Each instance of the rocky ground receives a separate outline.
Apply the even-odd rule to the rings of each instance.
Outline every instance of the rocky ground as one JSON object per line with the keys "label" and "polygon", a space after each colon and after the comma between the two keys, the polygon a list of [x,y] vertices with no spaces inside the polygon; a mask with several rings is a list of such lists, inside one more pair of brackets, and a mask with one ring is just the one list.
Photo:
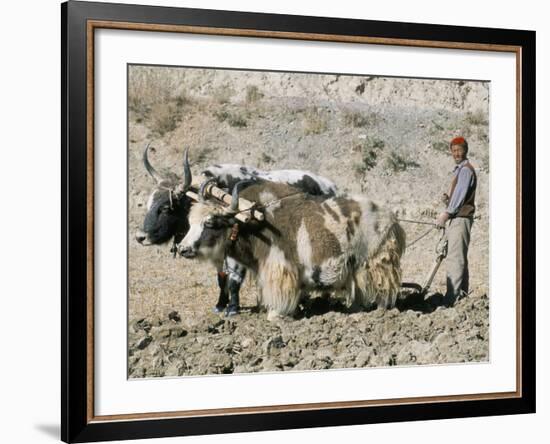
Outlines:
{"label": "rocky ground", "polygon": [[[129,272],[128,317],[129,377],[144,377],[299,370],[487,361],[489,357],[489,231],[489,87],[487,83],[328,75],[310,75],[134,67],[130,68],[129,111]],[[188,146],[194,172],[211,163],[238,162],[265,169],[286,168],[307,169],[331,178],[342,191],[364,194],[396,211],[401,217],[429,221],[442,210],[439,196],[446,191],[453,163],[447,151],[448,139],[460,134],[468,138],[471,149],[470,157],[478,172],[477,212],[469,255],[472,293],[453,308],[441,308],[438,293],[444,291],[444,265],[437,275],[426,302],[403,295],[396,310],[349,313],[340,301],[313,294],[303,302],[296,318],[270,324],[256,306],[257,287],[248,278],[240,293],[244,312],[230,319],[211,313],[218,294],[215,272],[209,265],[179,258],[173,259],[167,246],[143,247],[133,240],[134,230],[142,223],[147,200],[153,184],[140,162],[145,143],[152,142],[151,162],[158,168],[180,173],[183,149]],[[422,282],[432,263],[438,235],[434,230],[407,250],[403,261],[404,281]],[[427,226],[403,224],[410,242],[425,233]]]}
{"label": "rocky ground", "polygon": [[272,323],[266,322],[265,315],[254,309],[247,309],[238,316],[226,318],[206,313],[195,318],[183,319],[175,310],[164,317],[141,318],[131,323],[129,335],[129,377],[148,377],[286,371],[293,370],[319,370],[324,369],[469,362],[486,360],[488,356],[489,327],[487,314],[489,306],[487,295],[477,295],[461,301],[453,308],[444,309],[428,303],[410,307],[402,307],[391,310],[375,310],[370,312],[347,313],[343,306],[318,298],[302,307],[296,318]]}

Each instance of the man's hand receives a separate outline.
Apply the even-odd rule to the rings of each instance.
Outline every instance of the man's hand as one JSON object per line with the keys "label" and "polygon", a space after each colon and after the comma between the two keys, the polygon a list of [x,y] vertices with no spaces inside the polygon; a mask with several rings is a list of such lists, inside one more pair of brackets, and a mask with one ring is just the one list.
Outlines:
{"label": "man's hand", "polygon": [[450,218],[449,213],[445,212],[440,213],[436,220],[436,224],[438,228],[444,228],[445,226],[445,224],[449,219]]}

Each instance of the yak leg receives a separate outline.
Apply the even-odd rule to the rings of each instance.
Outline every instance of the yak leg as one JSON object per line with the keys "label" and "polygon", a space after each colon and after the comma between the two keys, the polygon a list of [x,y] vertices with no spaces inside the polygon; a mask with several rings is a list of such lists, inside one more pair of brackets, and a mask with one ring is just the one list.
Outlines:
{"label": "yak leg", "polygon": [[229,300],[229,297],[227,289],[227,284],[228,278],[227,273],[220,269],[217,273],[218,285],[220,290],[219,295],[218,301],[214,309],[216,313],[222,312],[227,305]]}
{"label": "yak leg", "polygon": [[220,293],[218,297],[218,301],[214,309],[214,313],[221,313],[227,305],[229,301],[229,295],[227,291],[227,273],[225,272],[223,264],[215,265],[218,272],[218,287],[220,287]]}
{"label": "yak leg", "polygon": [[355,283],[355,298],[354,303],[368,310],[372,309],[376,304],[376,293],[369,275],[368,269],[368,265],[365,264],[356,271],[353,278]]}
{"label": "yak leg", "polygon": [[268,320],[272,321],[285,316],[289,316],[293,315],[299,303],[300,293],[298,282],[298,273],[284,261],[272,261],[263,267],[259,274],[261,282],[263,302],[268,311]]}
{"label": "yak leg", "polygon": [[240,308],[239,303],[239,292],[246,275],[246,268],[232,258],[227,258],[224,262],[224,270],[227,274],[228,278],[228,288],[230,300],[226,310],[226,316],[232,316],[238,314]]}

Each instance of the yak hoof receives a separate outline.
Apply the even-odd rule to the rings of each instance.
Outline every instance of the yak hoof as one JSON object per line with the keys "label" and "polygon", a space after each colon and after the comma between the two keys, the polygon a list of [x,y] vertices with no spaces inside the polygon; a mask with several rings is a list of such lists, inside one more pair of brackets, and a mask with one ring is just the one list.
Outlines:
{"label": "yak hoof", "polygon": [[233,306],[229,305],[225,311],[225,316],[227,317],[231,317],[236,315],[239,314],[239,307],[237,306]]}
{"label": "yak hoof", "polygon": [[267,315],[267,320],[271,322],[277,321],[283,319],[283,317],[280,313],[276,312],[278,311],[270,310]]}

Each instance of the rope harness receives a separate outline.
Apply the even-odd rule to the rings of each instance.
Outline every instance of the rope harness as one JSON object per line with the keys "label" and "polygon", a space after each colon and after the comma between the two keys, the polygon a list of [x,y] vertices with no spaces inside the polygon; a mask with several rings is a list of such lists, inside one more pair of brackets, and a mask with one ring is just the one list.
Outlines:
{"label": "rope harness", "polygon": [[[428,222],[415,220],[405,219],[396,219],[400,222],[403,222],[421,225],[429,225],[430,227],[427,231],[422,234],[417,238],[413,241],[407,244],[406,248],[412,247],[411,246],[418,242],[425,237],[435,229],[442,229],[443,233],[442,238],[444,237],[445,233],[445,229],[444,227],[440,227],[436,224],[432,222]],[[436,252],[438,248],[436,246]],[[440,243],[439,241],[438,244]]]}
{"label": "rope harness", "polygon": [[438,242],[435,247],[435,251],[438,256],[445,258],[447,254],[447,243],[446,232],[445,227],[441,227],[434,223],[407,219],[396,219],[400,222],[403,222],[421,225],[430,225],[431,227],[425,232],[420,236],[406,246],[407,249],[425,237],[435,229],[438,229],[442,231],[442,233]]}

